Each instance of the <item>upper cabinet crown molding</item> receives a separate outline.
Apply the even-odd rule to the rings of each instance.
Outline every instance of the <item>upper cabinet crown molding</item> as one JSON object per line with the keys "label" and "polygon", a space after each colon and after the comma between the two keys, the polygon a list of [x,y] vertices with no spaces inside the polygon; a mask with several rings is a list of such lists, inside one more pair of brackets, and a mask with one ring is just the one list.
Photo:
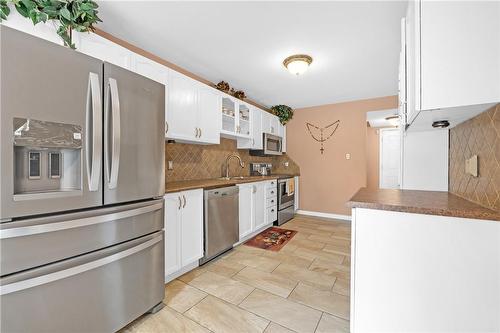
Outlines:
{"label": "upper cabinet crown molding", "polygon": [[[405,25],[401,51],[405,56],[400,65],[400,78],[404,78],[406,82],[400,84],[400,102],[405,104],[405,116],[404,123],[419,129],[431,129],[432,121],[445,119],[449,120],[452,126],[473,117],[500,101],[500,1],[483,1],[479,2],[465,1],[437,1],[419,0],[409,2]],[[439,113],[433,112],[440,109]]]}

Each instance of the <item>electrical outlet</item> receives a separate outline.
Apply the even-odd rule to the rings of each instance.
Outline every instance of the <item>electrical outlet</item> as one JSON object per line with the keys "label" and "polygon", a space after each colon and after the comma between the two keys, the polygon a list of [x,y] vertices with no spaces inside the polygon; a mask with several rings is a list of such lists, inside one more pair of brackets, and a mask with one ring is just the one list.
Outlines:
{"label": "electrical outlet", "polygon": [[283,163],[285,167],[288,167],[289,166],[289,162],[288,161]]}
{"label": "electrical outlet", "polygon": [[351,154],[350,153],[346,153],[345,156],[346,160],[350,160],[351,158]]}
{"label": "electrical outlet", "polygon": [[168,161],[168,170],[173,170],[173,161]]}

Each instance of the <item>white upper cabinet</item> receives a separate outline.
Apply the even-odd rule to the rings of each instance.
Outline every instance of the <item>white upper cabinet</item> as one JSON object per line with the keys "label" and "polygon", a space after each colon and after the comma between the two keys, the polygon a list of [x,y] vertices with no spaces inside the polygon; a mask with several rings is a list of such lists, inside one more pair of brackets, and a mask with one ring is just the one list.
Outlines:
{"label": "white upper cabinet", "polygon": [[251,107],[252,130],[251,133],[250,138],[237,138],[237,149],[263,149],[262,122],[262,115],[263,111],[255,107]]}
{"label": "white upper cabinet", "polygon": [[137,73],[148,78],[163,84],[167,84],[169,72],[169,68],[163,65],[143,56],[137,54],[133,54],[132,63],[132,70]]}
{"label": "white upper cabinet", "polygon": [[134,53],[127,49],[105,38],[93,33],[81,33],[73,32],[73,37],[78,51],[88,55],[102,60],[115,65],[129,70],[133,70],[133,59]]}
{"label": "white upper cabinet", "polygon": [[197,119],[198,107],[197,103],[198,95],[198,84],[192,79],[173,70],[169,72],[168,87],[167,122],[168,126],[167,138],[189,141],[197,141],[199,133],[197,126]]}
{"label": "white upper cabinet", "polygon": [[[500,102],[500,1],[434,1],[420,0],[409,2],[405,28],[406,50],[406,73],[400,73],[400,77],[406,77],[406,113],[407,123],[411,124],[445,119],[449,120],[452,126],[485,110],[493,104]],[[404,67],[400,66],[401,72]]]}
{"label": "white upper cabinet", "polygon": [[180,73],[170,70],[167,86],[168,93],[167,114],[167,124],[168,126],[167,137],[184,142],[210,144],[218,144],[220,141],[220,96],[218,91],[184,75]]}
{"label": "white upper cabinet", "polygon": [[421,80],[420,104],[422,110],[490,103],[500,101],[500,2],[496,1],[485,2],[465,1],[422,1],[420,7],[420,28],[421,32],[420,45],[420,60]]}
{"label": "white upper cabinet", "polygon": [[279,126],[281,125],[278,117],[268,112],[263,111],[262,116],[262,129],[263,133],[266,133],[275,135],[279,136],[279,130],[280,132]]}
{"label": "white upper cabinet", "polygon": [[6,20],[1,21],[1,24],[12,28],[29,34],[52,42],[63,46],[63,41],[57,34],[57,30],[58,24],[53,21],[49,21],[46,23],[40,23],[34,26],[30,19],[24,17],[17,12],[13,5],[9,5],[10,13]]}
{"label": "white upper cabinet", "polygon": [[221,125],[221,134],[226,137],[233,138],[251,138],[252,130],[252,115],[251,110],[252,106],[225,93],[221,93],[221,114],[222,118]]}
{"label": "white upper cabinet", "polygon": [[198,125],[200,133],[199,138],[203,143],[220,144],[221,119],[221,115],[219,111],[221,107],[221,98],[219,92],[215,89],[201,83],[199,83],[198,98]]}

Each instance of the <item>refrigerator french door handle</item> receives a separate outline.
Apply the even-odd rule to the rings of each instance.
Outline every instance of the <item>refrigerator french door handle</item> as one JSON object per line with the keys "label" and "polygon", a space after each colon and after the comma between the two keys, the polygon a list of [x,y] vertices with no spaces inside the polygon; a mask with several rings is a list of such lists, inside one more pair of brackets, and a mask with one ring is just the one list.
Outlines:
{"label": "refrigerator french door handle", "polygon": [[86,117],[86,147],[85,151],[87,176],[89,191],[97,191],[99,188],[99,183],[101,170],[102,154],[102,127],[101,112],[102,108],[101,93],[98,74],[90,72],[87,94]]}
{"label": "refrigerator french door handle", "polygon": [[79,274],[89,271],[122,259],[151,247],[163,239],[163,235],[160,235],[143,243],[128,249],[97,260],[55,272],[44,275],[21,281],[11,283],[6,285],[0,286],[0,296],[35,287],[45,284],[53,282]]}
{"label": "refrigerator french door handle", "polygon": [[119,167],[120,157],[120,141],[121,137],[120,126],[120,106],[117,82],[114,78],[109,78],[107,86],[105,116],[105,127],[108,132],[105,137],[105,146],[107,150],[105,155],[107,183],[109,189],[115,189],[117,186]]}
{"label": "refrigerator french door handle", "polygon": [[0,240],[10,238],[29,236],[44,233],[53,232],[75,228],[116,221],[121,219],[128,218],[163,209],[163,203],[160,202],[155,204],[143,207],[96,216],[84,217],[66,221],[20,227],[5,229],[0,229]]}

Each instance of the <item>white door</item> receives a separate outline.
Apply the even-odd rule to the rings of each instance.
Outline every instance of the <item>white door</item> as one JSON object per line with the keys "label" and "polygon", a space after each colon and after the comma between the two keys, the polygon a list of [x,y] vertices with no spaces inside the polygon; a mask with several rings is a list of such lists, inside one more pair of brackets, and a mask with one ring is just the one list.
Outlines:
{"label": "white door", "polygon": [[253,184],[254,190],[253,194],[254,198],[254,203],[253,208],[255,219],[254,217],[255,223],[255,231],[267,224],[266,217],[266,185],[265,181],[260,183]]}
{"label": "white door", "polygon": [[181,192],[182,201],[181,234],[181,263],[183,267],[203,257],[203,190],[196,190]]}
{"label": "white door", "polygon": [[239,185],[239,239],[242,240],[246,236],[250,234],[254,230],[253,223],[253,203],[252,205],[253,197],[253,186],[249,184]]}
{"label": "white door", "polygon": [[172,70],[169,72],[169,80],[167,85],[168,91],[167,117],[168,127],[167,138],[196,141],[198,132],[197,129],[197,89],[196,82],[188,77]]}
{"label": "white door", "polygon": [[204,143],[216,144],[220,144],[220,133],[222,120],[221,119],[221,97],[217,90],[200,83],[199,85],[198,102],[198,125],[200,132],[199,140]]}
{"label": "white door", "polygon": [[401,150],[401,144],[400,129],[380,129],[380,188],[395,189],[400,188],[400,172]]}
{"label": "white door", "polygon": [[165,263],[165,277],[177,271],[181,268],[180,239],[181,234],[180,231],[180,224],[182,200],[180,194],[181,193],[173,193],[165,195]]}

